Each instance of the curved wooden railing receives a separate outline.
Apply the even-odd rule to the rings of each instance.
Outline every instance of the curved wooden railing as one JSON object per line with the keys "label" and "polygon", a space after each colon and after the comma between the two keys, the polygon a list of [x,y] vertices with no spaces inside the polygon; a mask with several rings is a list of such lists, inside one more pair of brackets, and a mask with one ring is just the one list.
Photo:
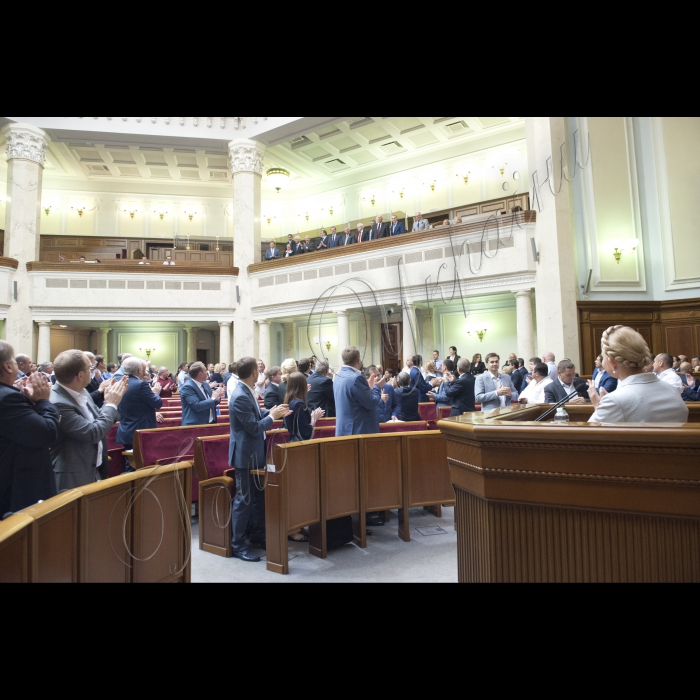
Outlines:
{"label": "curved wooden railing", "polygon": [[10,258],[0,256],[0,267],[14,269],[18,269],[19,263],[17,260]]}
{"label": "curved wooden railing", "polygon": [[519,226],[534,223],[536,219],[536,211],[528,211],[515,214],[508,214],[488,219],[483,219],[451,227],[447,229],[440,227],[426,231],[415,233],[409,233],[395,237],[382,239],[362,244],[321,251],[290,258],[264,262],[255,264],[248,267],[248,272],[253,273],[279,270],[297,265],[350,256],[359,252],[368,253],[413,244],[417,247],[425,245],[429,240],[444,238],[448,230],[454,235],[475,234],[486,230],[493,237],[495,231],[500,228],[501,236],[510,236],[513,226],[517,232]]}

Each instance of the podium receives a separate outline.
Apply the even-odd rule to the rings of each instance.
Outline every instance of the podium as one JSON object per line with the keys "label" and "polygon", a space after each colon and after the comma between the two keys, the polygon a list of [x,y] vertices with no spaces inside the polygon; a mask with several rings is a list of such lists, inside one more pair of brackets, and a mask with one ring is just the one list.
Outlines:
{"label": "podium", "polygon": [[[700,423],[600,425],[587,423],[594,409],[590,406],[570,407],[571,424],[533,422],[550,408],[546,406],[513,407],[489,413],[470,414],[438,423],[446,438],[451,479],[456,492],[459,574],[461,583],[553,583],[700,582]],[[698,420],[697,411],[692,411],[691,421]]]}

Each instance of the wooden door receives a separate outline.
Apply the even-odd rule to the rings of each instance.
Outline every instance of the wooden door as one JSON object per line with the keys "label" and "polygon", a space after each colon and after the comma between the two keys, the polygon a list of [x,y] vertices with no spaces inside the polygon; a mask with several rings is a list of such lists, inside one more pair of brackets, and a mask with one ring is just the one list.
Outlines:
{"label": "wooden door", "polygon": [[208,364],[207,360],[208,352],[207,350],[199,350],[198,348],[197,353],[197,361],[204,363],[206,367]]}
{"label": "wooden door", "polygon": [[398,375],[403,367],[401,359],[401,353],[403,330],[403,323],[391,323],[389,324],[382,324],[382,365],[384,369],[393,369]]}

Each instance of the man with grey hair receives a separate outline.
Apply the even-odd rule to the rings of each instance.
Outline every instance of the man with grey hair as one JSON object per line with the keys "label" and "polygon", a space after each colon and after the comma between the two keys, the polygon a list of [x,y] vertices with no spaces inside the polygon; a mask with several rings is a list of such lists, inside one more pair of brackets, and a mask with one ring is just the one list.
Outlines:
{"label": "man with grey hair", "polygon": [[317,362],[316,370],[309,376],[308,383],[311,388],[308,394],[307,403],[310,409],[314,410],[320,408],[325,411],[325,418],[336,418],[336,408],[333,381],[328,377],[330,369],[329,361],[324,359]]}
{"label": "man with grey hair", "polygon": [[124,366],[124,362],[128,359],[133,357],[133,355],[127,353],[123,353],[125,354],[119,356],[118,359],[120,363],[120,367],[118,369],[115,373],[113,378],[119,380],[125,376]]}
{"label": "man with grey hair", "polygon": [[364,228],[365,228],[363,223],[357,223],[357,243],[360,244],[365,242],[369,242],[372,240],[372,236],[371,231],[367,234],[364,233]]}
{"label": "man with grey hair", "polygon": [[127,377],[118,382],[112,379],[105,391],[104,404],[101,409],[97,408],[86,388],[91,382],[92,363],[88,355],[76,349],[59,354],[55,361],[57,383],[53,388],[50,400],[60,413],[59,440],[51,451],[58,492],[78,488],[109,478],[108,450],[106,436],[119,419],[118,407],[130,385]]}
{"label": "man with grey hair", "polygon": [[54,369],[52,364],[54,363],[48,362],[40,365],[39,370],[51,383]]}
{"label": "man with grey hair", "polygon": [[421,216],[423,215],[419,212],[415,214],[413,227],[412,230],[414,232],[419,232],[428,230],[429,226],[429,222]]}
{"label": "man with grey hair", "polygon": [[[163,423],[163,417],[156,412],[162,408],[163,402],[160,396],[160,386],[152,388],[150,384],[146,379],[146,363],[138,358],[130,357],[123,361],[122,367],[128,379],[129,387],[120,405],[121,420],[117,434],[117,442],[123,445],[127,451],[132,451],[135,432],[139,430],[155,429],[159,423]],[[127,459],[127,472],[133,471]]]}
{"label": "man with grey hair", "polygon": [[10,513],[15,513],[56,495],[56,489],[49,449],[57,441],[60,417],[55,408],[50,402],[51,385],[43,374],[38,372],[17,382],[18,367],[12,346],[8,342],[0,341],[0,520]]}
{"label": "man with grey hair", "polygon": [[370,240],[377,240],[383,238],[390,237],[390,229],[389,225],[385,223],[382,215],[378,215],[376,221],[376,222],[370,235]]}
{"label": "man with grey hair", "polygon": [[558,378],[558,367],[554,353],[550,352],[543,353],[543,362],[548,366],[549,372],[549,377],[554,383]]}

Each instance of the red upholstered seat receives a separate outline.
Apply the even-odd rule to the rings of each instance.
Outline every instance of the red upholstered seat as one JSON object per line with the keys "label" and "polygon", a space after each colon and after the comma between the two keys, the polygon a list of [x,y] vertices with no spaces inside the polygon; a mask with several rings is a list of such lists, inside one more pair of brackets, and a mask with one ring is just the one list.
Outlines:
{"label": "red upholstered seat", "polygon": [[438,420],[437,408],[436,404],[432,403],[422,403],[418,405],[419,414],[421,419],[427,422],[436,421]]}
{"label": "red upholstered seat", "polygon": [[281,429],[274,429],[274,430],[267,432],[266,453],[267,455],[271,455],[275,446],[289,443],[291,438],[290,434],[288,431]]}
{"label": "red upholstered seat", "polygon": [[383,434],[393,433],[414,432],[426,431],[428,427],[427,423],[423,422],[412,422],[410,423],[386,423],[380,425],[380,432]]}
{"label": "red upholstered seat", "polygon": [[228,436],[211,438],[198,438],[195,447],[195,466],[199,480],[204,481],[224,476],[227,471],[231,469],[229,462],[229,452],[230,440]]}
{"label": "red upholstered seat", "polygon": [[313,439],[321,439],[336,438],[336,426],[325,427],[327,426],[319,427],[317,426],[314,430]]}
{"label": "red upholstered seat", "polygon": [[441,407],[439,410],[439,414],[438,419],[440,420],[444,420],[449,419],[451,415],[452,409],[448,407]]}
{"label": "red upholstered seat", "polygon": [[336,418],[323,418],[319,419],[316,425],[317,429],[320,428],[325,428],[336,427]]}
{"label": "red upholstered seat", "polygon": [[124,451],[124,446],[116,442],[116,437],[119,425],[115,424],[108,434],[107,439],[108,457],[110,458],[109,467],[109,477],[111,478],[122,475],[126,468],[126,464],[125,459],[122,454]]}
{"label": "red upholstered seat", "polygon": [[[230,426],[226,423],[207,426],[174,427],[154,430],[139,431],[135,434],[134,453],[134,463],[137,470],[164,463],[171,464],[181,461],[193,461],[195,438],[219,435],[229,436],[230,432]],[[193,502],[199,502],[199,481],[193,474]]]}

